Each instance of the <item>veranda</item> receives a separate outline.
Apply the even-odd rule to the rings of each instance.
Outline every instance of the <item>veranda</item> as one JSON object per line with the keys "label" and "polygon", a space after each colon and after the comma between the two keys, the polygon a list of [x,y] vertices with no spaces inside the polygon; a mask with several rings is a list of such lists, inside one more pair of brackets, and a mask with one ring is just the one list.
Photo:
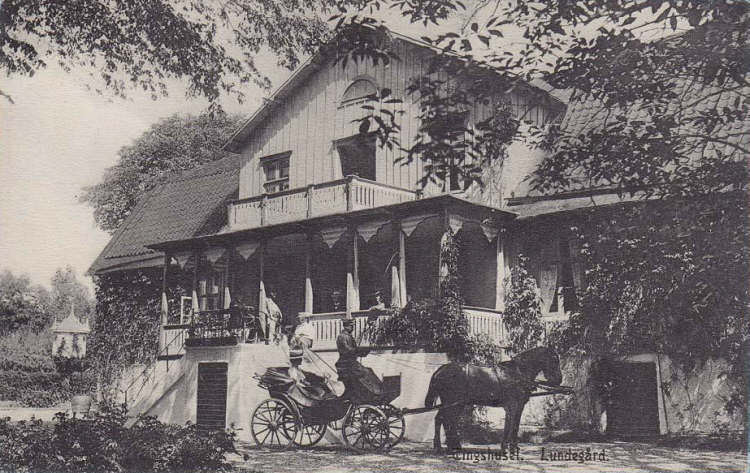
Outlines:
{"label": "veranda", "polygon": [[[265,315],[268,297],[272,294],[283,315],[281,325],[289,329],[296,325],[301,312],[310,313],[317,333],[314,350],[335,350],[335,340],[341,329],[340,320],[347,315],[355,318],[358,333],[362,330],[375,302],[374,293],[380,292],[387,307],[403,307],[408,301],[425,299],[436,295],[444,265],[441,259],[441,242],[448,231],[453,233],[460,245],[459,272],[466,304],[464,308],[472,333],[485,333],[498,342],[502,339],[503,280],[508,270],[503,253],[502,231],[513,218],[513,214],[467,201],[449,194],[386,205],[378,205],[331,214],[298,219],[291,216],[245,229],[230,225],[220,234],[159,244],[152,247],[165,252],[162,303],[161,356],[177,355],[184,345],[229,345],[248,341],[248,318],[231,317],[229,301],[236,301],[252,316]],[[242,201],[229,204],[230,217],[235,209]],[[276,203],[277,212],[284,209]]]}

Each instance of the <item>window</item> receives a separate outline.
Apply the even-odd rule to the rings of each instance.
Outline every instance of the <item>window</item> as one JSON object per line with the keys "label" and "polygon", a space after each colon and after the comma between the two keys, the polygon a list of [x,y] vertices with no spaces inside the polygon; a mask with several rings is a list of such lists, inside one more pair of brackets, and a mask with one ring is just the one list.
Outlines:
{"label": "window", "polygon": [[208,269],[200,277],[198,281],[198,291],[197,289],[199,311],[222,309],[221,303],[223,283],[223,271],[217,271],[212,269]]}
{"label": "window", "polygon": [[579,307],[575,291],[581,287],[581,268],[577,255],[578,251],[575,240],[571,237],[570,241],[564,238],[553,238],[546,247],[542,248],[541,255],[542,264],[540,274],[540,287],[542,299],[544,303],[543,311],[550,313],[567,313],[575,310]]}
{"label": "window", "polygon": [[289,165],[291,152],[287,152],[267,157],[261,159],[261,163],[264,175],[264,193],[274,193],[283,191],[289,189]]}
{"label": "window", "polygon": [[355,175],[364,179],[376,180],[376,144],[374,135],[356,135],[337,141],[335,144],[340,158],[343,176]]}
{"label": "window", "polygon": [[368,79],[360,78],[362,79],[355,79],[345,91],[342,97],[339,108],[343,108],[363,103],[372,99],[377,98],[378,94],[377,89],[373,82]]}

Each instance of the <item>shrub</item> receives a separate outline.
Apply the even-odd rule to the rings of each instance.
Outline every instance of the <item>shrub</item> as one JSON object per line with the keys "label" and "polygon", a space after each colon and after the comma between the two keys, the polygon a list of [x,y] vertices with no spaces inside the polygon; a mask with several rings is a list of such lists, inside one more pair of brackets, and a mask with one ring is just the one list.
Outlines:
{"label": "shrub", "polygon": [[183,427],[164,424],[151,417],[140,417],[131,428],[124,427],[127,419],[125,407],[105,402],[100,411],[85,419],[74,419],[61,412],[57,414],[52,427],[37,420],[12,424],[9,419],[0,419],[0,451],[5,452],[0,458],[0,471],[67,472],[145,472],[167,471],[176,472],[196,471],[203,472],[222,472],[231,470],[231,464],[226,461],[226,453],[235,452],[234,446],[235,434],[231,432],[201,432],[193,424]]}

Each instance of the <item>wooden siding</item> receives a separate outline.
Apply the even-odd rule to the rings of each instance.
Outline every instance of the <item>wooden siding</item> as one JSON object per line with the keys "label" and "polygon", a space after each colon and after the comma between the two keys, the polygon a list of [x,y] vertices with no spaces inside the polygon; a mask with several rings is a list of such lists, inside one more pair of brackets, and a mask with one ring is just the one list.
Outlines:
{"label": "wooden siding", "polygon": [[[358,132],[358,124],[351,121],[363,114],[360,104],[339,108],[340,100],[348,86],[356,79],[362,77],[373,81],[379,89],[390,88],[393,96],[404,100],[403,104],[388,105],[392,110],[403,109],[406,113],[399,118],[401,145],[410,146],[418,130],[419,105],[414,96],[407,95],[406,89],[411,79],[420,75],[426,70],[431,51],[400,40],[393,43],[399,58],[386,67],[382,63],[376,66],[370,61],[351,62],[345,67],[328,63],[321,66],[294,90],[276,103],[266,121],[253,130],[241,152],[246,158],[240,177],[240,199],[263,194],[263,174],[259,162],[260,158],[291,150],[290,167],[290,188],[298,188],[342,178],[341,164],[334,144],[335,140],[354,135]],[[401,152],[378,147],[376,154],[376,181],[406,189],[417,190],[417,180],[423,175],[423,163],[419,160],[406,165],[396,162]],[[510,104],[520,117],[524,114],[528,102],[523,92],[509,93]],[[491,105],[477,104],[470,114],[470,123],[481,120],[491,112]],[[527,119],[543,122],[548,119],[549,109],[538,106],[525,115]],[[438,185],[432,185],[425,189],[427,194],[441,191]]]}

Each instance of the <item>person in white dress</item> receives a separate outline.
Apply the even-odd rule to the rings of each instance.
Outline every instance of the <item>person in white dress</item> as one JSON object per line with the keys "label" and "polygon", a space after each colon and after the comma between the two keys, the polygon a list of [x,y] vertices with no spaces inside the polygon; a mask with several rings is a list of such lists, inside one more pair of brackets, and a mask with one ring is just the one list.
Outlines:
{"label": "person in white dress", "polygon": [[269,291],[269,294],[266,298],[266,314],[265,314],[268,326],[268,331],[267,336],[268,340],[277,343],[279,342],[279,335],[280,323],[282,319],[282,313],[275,301],[276,295],[275,291]]}
{"label": "person in white dress", "polygon": [[293,336],[292,345],[302,346],[308,348],[312,348],[316,337],[316,330],[311,320],[311,314],[306,312],[301,312],[299,315],[301,322],[296,328]]}

